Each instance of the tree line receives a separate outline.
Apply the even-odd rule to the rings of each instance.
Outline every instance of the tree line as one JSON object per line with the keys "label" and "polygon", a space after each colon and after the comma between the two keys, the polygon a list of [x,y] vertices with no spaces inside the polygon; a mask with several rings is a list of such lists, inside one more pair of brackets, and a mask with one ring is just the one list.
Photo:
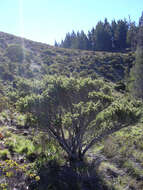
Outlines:
{"label": "tree line", "polygon": [[[96,51],[123,51],[127,48],[134,50],[136,49],[138,38],[138,33],[140,25],[139,23],[138,26],[135,22],[130,20],[130,18],[128,22],[126,19],[122,20],[112,20],[110,24],[107,19],[107,18],[103,21],[105,22],[99,21],[96,26],[91,29],[87,35],[83,30],[80,32],[75,32],[74,29],[71,33],[67,33],[64,39],[59,43],[58,44],[55,40],[55,46],[66,48],[78,49]],[[140,23],[143,17],[143,13],[139,21]]]}

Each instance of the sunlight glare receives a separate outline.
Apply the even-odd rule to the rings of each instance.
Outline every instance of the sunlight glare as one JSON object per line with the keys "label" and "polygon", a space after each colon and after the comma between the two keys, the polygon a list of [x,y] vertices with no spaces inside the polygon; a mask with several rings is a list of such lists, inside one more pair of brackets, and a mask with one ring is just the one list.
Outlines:
{"label": "sunlight glare", "polygon": [[[23,37],[24,37],[24,26],[23,11],[23,0],[19,0],[19,22],[20,36]],[[23,62],[25,62],[25,50],[24,52],[25,47],[25,43],[23,38],[21,38],[21,43],[23,51],[23,55],[24,59],[23,57]]]}

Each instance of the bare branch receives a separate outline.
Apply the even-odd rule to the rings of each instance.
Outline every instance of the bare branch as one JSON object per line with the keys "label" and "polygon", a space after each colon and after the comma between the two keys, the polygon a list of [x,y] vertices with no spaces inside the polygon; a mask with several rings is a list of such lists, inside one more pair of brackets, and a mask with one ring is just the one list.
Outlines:
{"label": "bare branch", "polygon": [[122,126],[122,125],[117,126],[110,130],[109,129],[104,131],[103,133],[102,131],[102,134],[98,136],[97,136],[93,139],[91,141],[84,149],[82,153],[83,156],[88,150],[90,148],[97,142],[99,142],[105,137],[121,129],[122,128],[124,128],[128,126],[130,124],[127,124],[125,125]]}

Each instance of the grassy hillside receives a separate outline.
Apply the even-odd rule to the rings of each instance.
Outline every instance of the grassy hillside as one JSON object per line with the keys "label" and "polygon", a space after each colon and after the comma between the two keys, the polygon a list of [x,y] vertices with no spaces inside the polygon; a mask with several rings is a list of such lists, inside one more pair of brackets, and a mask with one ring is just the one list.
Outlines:
{"label": "grassy hillside", "polygon": [[120,53],[96,52],[67,49],[58,48],[41,43],[35,42],[8,34],[0,32],[0,75],[1,79],[8,80],[13,80],[15,76],[19,76],[29,78],[36,77],[40,77],[44,74],[57,74],[69,76],[73,75],[74,76],[89,76],[96,77],[100,76],[115,82],[124,79],[125,75],[129,70],[134,60],[134,53],[130,52],[124,53]]}
{"label": "grassy hillside", "polygon": [[[134,100],[127,94],[120,93],[115,83],[121,80],[125,80],[125,76],[129,71],[134,61],[134,52],[128,52],[124,53],[118,52],[95,52],[67,49],[58,48],[24,39],[8,34],[0,32],[0,79],[2,80],[0,84],[0,178],[0,189],[8,189],[15,186],[19,190],[26,189],[28,185],[30,189],[37,190],[74,189],[81,190],[85,188],[90,190],[124,190],[143,190],[143,142],[143,129],[142,102]],[[77,103],[77,98],[74,97],[74,89],[79,90],[81,85],[82,96],[87,92],[88,86],[88,82],[82,82],[91,80],[92,85],[88,88],[93,91],[92,84],[96,81],[98,90],[102,93],[97,93],[95,99],[99,96],[106,99],[112,97],[113,103],[117,101],[122,106],[122,100],[126,100],[127,104],[120,110],[119,114],[124,121],[126,114],[130,115],[129,110],[133,111],[136,110],[141,116],[137,122],[131,122],[129,126],[114,133],[103,139],[90,149],[86,156],[87,163],[75,170],[69,167],[69,163],[67,155],[57,142],[41,129],[39,129],[39,122],[36,117],[31,114],[36,112],[32,106],[32,112],[28,111],[22,112],[26,108],[31,97],[39,97],[42,99],[43,94],[48,94],[50,89],[56,80],[58,80],[58,77],[65,81],[63,87],[58,89],[65,89],[65,86],[69,91],[72,99]],[[46,102],[40,107],[37,101],[32,100],[30,105],[39,106],[39,115],[43,116],[42,109]],[[18,110],[18,105],[22,100],[26,100],[22,111]],[[76,77],[78,84],[68,85],[69,80],[75,80]],[[110,121],[105,121],[101,127],[108,127]],[[49,75],[55,75],[55,78],[50,79]],[[127,122],[134,118],[126,118]],[[68,97],[61,96],[62,100]],[[85,80],[86,77],[92,77],[89,79]]]}

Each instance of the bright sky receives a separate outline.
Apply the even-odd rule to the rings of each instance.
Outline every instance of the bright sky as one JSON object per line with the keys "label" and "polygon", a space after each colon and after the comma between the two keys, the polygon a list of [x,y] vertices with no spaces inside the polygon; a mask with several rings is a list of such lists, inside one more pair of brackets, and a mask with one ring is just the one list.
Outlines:
{"label": "bright sky", "polygon": [[54,40],[60,41],[64,38],[66,33],[70,32],[74,29],[75,31],[79,31],[83,29],[86,32],[96,25],[99,20],[104,20],[105,16],[110,21],[114,19],[122,19],[131,17],[131,20],[138,22],[139,17],[140,17],[143,10],[142,3],[143,5],[143,0],[0,0],[0,31],[6,32],[20,36],[23,36],[27,38],[35,41],[44,42],[50,44],[54,44]]}

